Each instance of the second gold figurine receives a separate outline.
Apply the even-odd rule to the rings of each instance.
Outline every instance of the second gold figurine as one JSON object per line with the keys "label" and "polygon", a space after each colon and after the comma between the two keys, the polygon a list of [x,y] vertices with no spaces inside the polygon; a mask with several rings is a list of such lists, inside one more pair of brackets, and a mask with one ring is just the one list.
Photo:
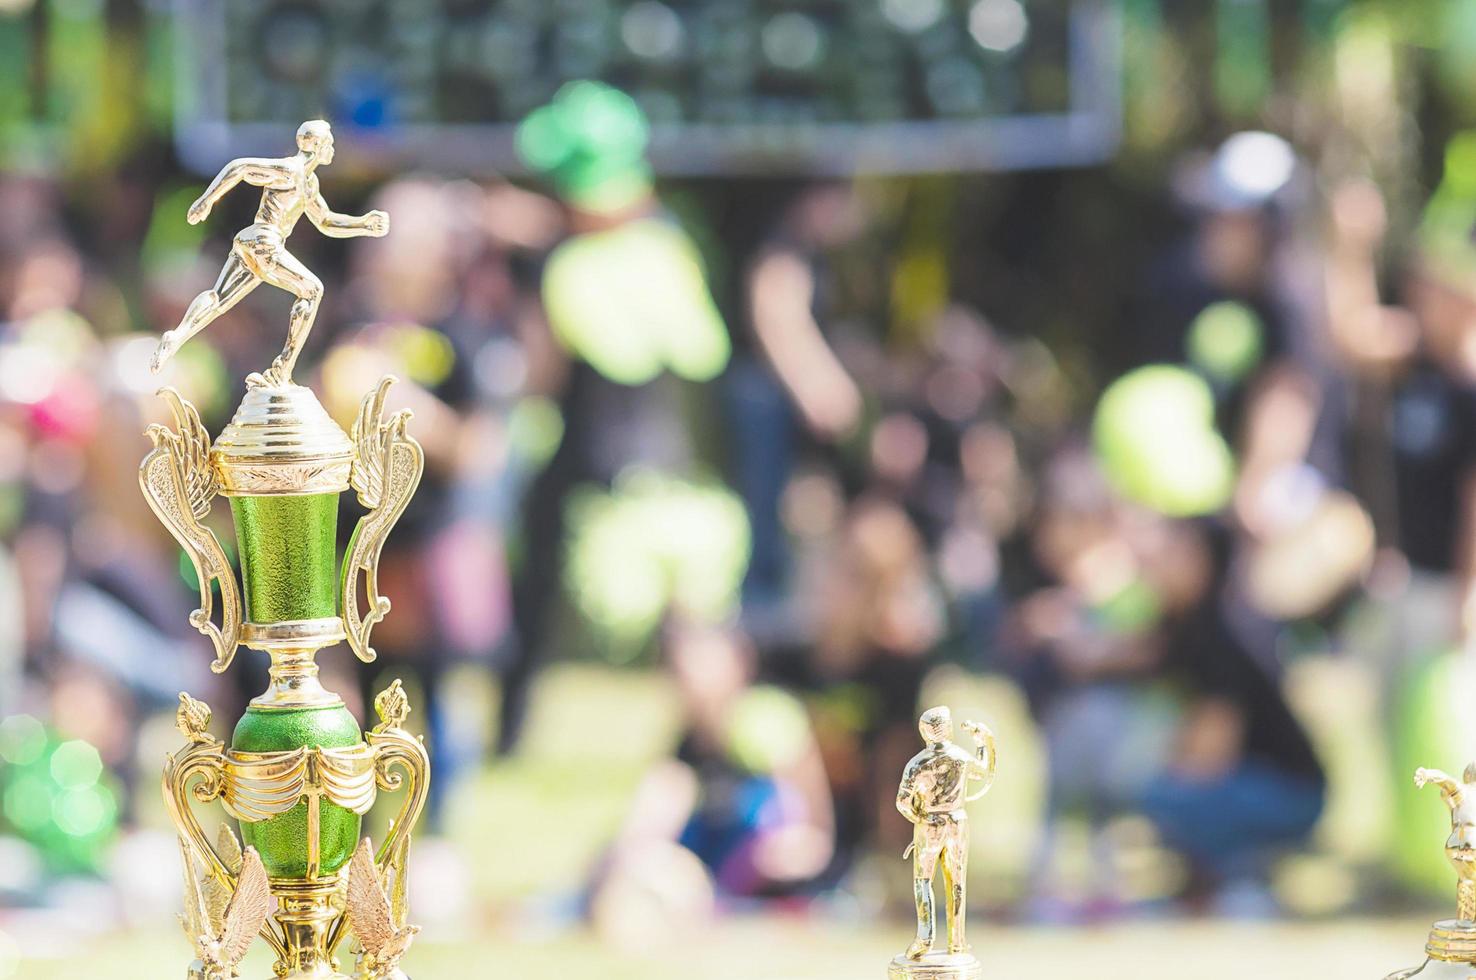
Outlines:
{"label": "second gold figurine", "polygon": [[[985,724],[966,720],[959,726],[973,738],[973,752],[954,744],[952,715],[947,707],[935,707],[923,713],[918,726],[926,747],[906,765],[896,799],[897,810],[914,825],[914,838],[903,858],[911,856],[914,863],[914,890],[918,921],[916,938],[906,952],[893,959],[887,975],[893,980],[975,980],[983,975],[982,966],[971,952],[965,935],[967,866],[969,838],[966,804],[982,797],[992,785],[998,762],[993,733]],[[948,936],[946,952],[935,950],[936,922],[933,881],[941,859],[943,872]],[[971,782],[982,784],[969,792]]]}

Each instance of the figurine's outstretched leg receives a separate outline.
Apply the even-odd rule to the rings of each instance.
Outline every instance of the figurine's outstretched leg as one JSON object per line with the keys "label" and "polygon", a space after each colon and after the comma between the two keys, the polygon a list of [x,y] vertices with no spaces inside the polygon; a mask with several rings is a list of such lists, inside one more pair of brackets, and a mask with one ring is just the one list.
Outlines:
{"label": "figurine's outstretched leg", "polygon": [[265,281],[299,297],[292,307],[288,336],[282,351],[265,373],[248,375],[247,384],[251,387],[277,387],[290,384],[292,371],[302,347],[312,327],[323,292],[322,282],[297,259],[284,249],[278,251],[272,262],[263,269]]}
{"label": "figurine's outstretched leg", "polygon": [[921,958],[931,950],[936,930],[932,882],[930,878],[916,877],[914,881],[914,886],[918,923],[917,936],[906,952],[907,958],[916,960]]}
{"label": "figurine's outstretched leg", "polygon": [[229,310],[256,287],[261,282],[233,250],[225,263],[214,287],[198,294],[191,303],[178,326],[162,335],[150,362],[151,371],[157,373],[182,345],[220,316]]}
{"label": "figurine's outstretched leg", "polygon": [[968,844],[967,823],[960,822],[952,827],[943,850],[943,870],[948,902],[946,911],[949,936],[949,952],[954,954],[966,952],[969,948],[965,936],[966,903],[966,871]]}

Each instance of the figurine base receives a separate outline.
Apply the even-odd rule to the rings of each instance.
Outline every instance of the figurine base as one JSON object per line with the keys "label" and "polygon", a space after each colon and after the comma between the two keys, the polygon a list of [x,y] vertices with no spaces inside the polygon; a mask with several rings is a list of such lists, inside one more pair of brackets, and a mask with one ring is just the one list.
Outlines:
{"label": "figurine base", "polygon": [[951,954],[934,952],[925,955],[919,959],[910,959],[903,954],[895,957],[888,969],[888,980],[983,980],[983,965],[970,953]]}
{"label": "figurine base", "polygon": [[1469,963],[1476,960],[1476,922],[1457,919],[1449,919],[1436,922],[1432,927],[1427,944],[1426,950],[1431,959],[1448,962]]}

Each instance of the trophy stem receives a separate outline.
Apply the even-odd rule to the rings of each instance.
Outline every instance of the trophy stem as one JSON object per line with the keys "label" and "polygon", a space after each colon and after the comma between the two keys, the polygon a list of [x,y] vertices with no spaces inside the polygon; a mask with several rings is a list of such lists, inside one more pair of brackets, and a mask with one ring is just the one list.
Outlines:
{"label": "trophy stem", "polygon": [[316,649],[270,650],[269,683],[266,691],[252,700],[252,704],[258,706],[310,706],[334,704],[341,701],[340,697],[325,689],[319,679],[319,668],[315,661]]}
{"label": "trophy stem", "polygon": [[333,924],[340,914],[334,907],[334,899],[338,891],[339,874],[313,880],[297,879],[272,879],[271,887],[280,904],[274,916],[282,929],[287,952],[278,964],[277,974],[285,980],[343,980],[346,976],[338,972],[328,940]]}
{"label": "trophy stem", "polygon": [[300,620],[269,624],[245,623],[242,630],[243,641],[247,646],[267,652],[270,658],[268,690],[251,701],[256,707],[277,708],[320,706],[341,703],[340,697],[323,688],[318,678],[319,668],[314,659],[319,649],[342,640],[345,636],[342,620],[335,616],[309,620]]}

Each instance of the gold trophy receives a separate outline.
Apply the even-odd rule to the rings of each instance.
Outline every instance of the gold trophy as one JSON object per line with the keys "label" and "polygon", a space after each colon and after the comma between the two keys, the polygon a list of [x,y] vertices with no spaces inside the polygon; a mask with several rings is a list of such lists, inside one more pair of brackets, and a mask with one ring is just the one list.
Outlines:
{"label": "gold trophy", "polygon": [[1417,789],[1433,784],[1440,789],[1442,799],[1451,812],[1451,832],[1445,844],[1446,853],[1457,874],[1457,916],[1453,919],[1440,920],[1432,926],[1426,945],[1427,960],[1418,967],[1390,974],[1385,980],[1402,980],[1417,974],[1434,978],[1447,976],[1467,980],[1476,965],[1476,791],[1476,763],[1467,766],[1460,781],[1440,770],[1418,768],[1413,776]]}
{"label": "gold trophy", "polygon": [[[918,725],[926,747],[906,765],[896,799],[897,808],[914,826],[913,841],[903,856],[914,861],[914,890],[918,923],[916,938],[906,952],[893,959],[888,972],[889,980],[976,980],[984,974],[965,939],[966,879],[969,838],[966,804],[982,797],[992,785],[998,761],[993,733],[983,723],[966,721],[959,726],[972,737],[976,747],[972,753],[953,743],[952,715],[947,707],[935,707],[923,713]],[[945,890],[948,939],[946,952],[935,951],[936,926],[933,880],[941,858]],[[983,784],[970,794],[969,783],[977,780]]]}
{"label": "gold trophy", "polygon": [[[141,463],[140,482],[148,502],[194,564],[201,603],[189,621],[213,642],[215,672],[226,670],[241,644],[270,656],[270,683],[236,724],[229,745],[209,734],[210,708],[181,693],[177,725],[189,744],[166,762],[162,790],[183,851],[186,885],[185,927],[197,953],[191,980],[229,980],[257,935],[273,948],[277,978],[344,978],[336,952],[351,931],[357,952],[353,976],[363,980],[402,979],[398,964],[418,929],[406,922],[406,869],[410,837],[426,801],[430,770],[423,743],[404,729],[409,703],[397,680],[374,700],[379,723],[365,733],[338,696],[320,685],[316,651],[344,640],[362,661],[374,660],[370,632],[391,606],[376,587],[382,545],[417,487],[425,461],[420,447],[406,432],[409,412],[383,417],[389,376],[366,395],[350,436],[332,420],[309,389],[291,383],[292,368],[317,312],[322,283],[285,249],[285,239],[304,212],[321,231],[336,237],[385,234],[389,219],[380,211],[356,217],[331,213],[320,195],[315,170],[334,158],[329,124],[311,120],[297,131],[298,154],[280,159],[241,159],[227,165],[188,211],[191,223],[202,221],[219,198],[240,181],[264,188],[255,223],[237,235],[216,286],[195,298],[179,326],[163,335],[154,358],[155,371],[184,343],[264,281],[296,295],[284,351],[265,372],[249,376],[247,393],[231,422],[213,442],[192,405],[172,389],[162,389],[176,425],[149,427],[154,449]],[[217,494],[230,500],[242,570],[239,583],[215,534],[203,523]],[[360,835],[362,818],[382,790],[404,792],[387,837],[376,849]],[[339,495],[352,487],[365,510],[339,569],[335,551]],[[224,822],[212,845],[191,805],[216,801],[238,822],[240,836]]]}

